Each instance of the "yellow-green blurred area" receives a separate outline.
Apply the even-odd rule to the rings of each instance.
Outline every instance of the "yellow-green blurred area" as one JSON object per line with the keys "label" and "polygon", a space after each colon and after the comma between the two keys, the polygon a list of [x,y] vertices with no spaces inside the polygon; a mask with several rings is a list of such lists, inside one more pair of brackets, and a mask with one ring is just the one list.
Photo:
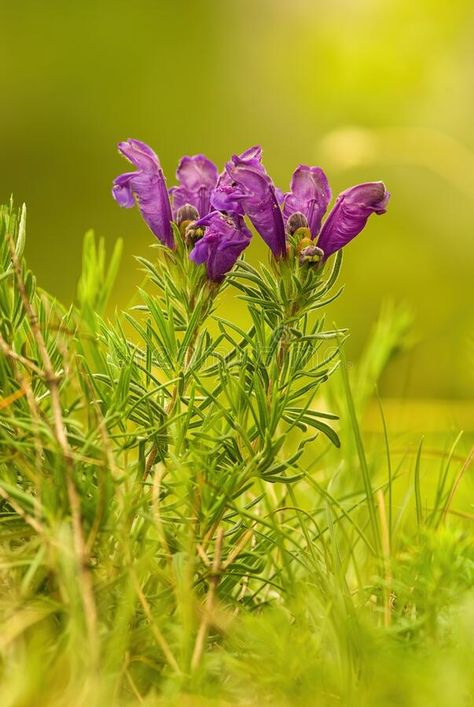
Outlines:
{"label": "yellow-green blurred area", "polygon": [[[125,253],[116,294],[118,307],[126,305],[141,278],[133,254],[145,254],[153,239],[135,210],[120,210],[110,196],[111,179],[128,168],[115,149],[116,141],[132,136],[150,143],[159,154],[171,187],[179,156],[203,151],[221,166],[230,154],[261,142],[267,168],[280,188],[286,189],[293,169],[300,162],[324,166],[335,194],[356,182],[384,179],[393,197],[387,215],[371,218],[365,232],[346,249],[342,279],[347,288],[327,316],[351,330],[350,357],[357,357],[385,299],[405,302],[415,314],[414,346],[391,364],[382,382],[384,395],[450,399],[471,397],[474,380],[473,274],[474,256],[474,8],[472,0],[330,0],[238,0],[171,0],[83,0],[79,2],[0,2],[0,83],[2,102],[0,114],[0,201],[14,197],[28,205],[29,221],[27,255],[40,283],[67,302],[75,295],[83,233],[91,226],[111,244],[119,235],[125,238]],[[222,309],[227,317],[241,318],[241,304],[229,293]],[[263,243],[255,237],[249,256],[254,260],[267,257]]]}

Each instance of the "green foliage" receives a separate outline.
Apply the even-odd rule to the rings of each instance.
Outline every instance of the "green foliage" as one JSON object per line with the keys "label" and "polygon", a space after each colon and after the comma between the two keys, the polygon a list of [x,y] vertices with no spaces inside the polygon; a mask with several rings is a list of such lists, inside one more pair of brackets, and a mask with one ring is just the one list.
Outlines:
{"label": "green foliage", "polygon": [[[107,267],[104,243],[86,234],[77,304],[66,309],[39,288],[24,261],[25,211],[17,214],[11,204],[0,211],[0,579],[2,584],[0,653],[1,705],[51,705],[265,703],[283,705],[452,704],[438,686],[455,676],[458,704],[473,694],[467,626],[472,624],[473,555],[469,524],[473,519],[461,493],[472,455],[464,455],[460,436],[440,458],[425,448],[394,451],[387,431],[369,448],[358,417],[388,358],[407,337],[406,313],[384,311],[360,368],[353,376],[341,351],[346,331],[326,328],[323,310],[335,298],[340,255],[329,269],[318,270],[287,261],[256,269],[242,260],[221,287],[208,283],[202,270],[188,260],[178,230],[176,253],[157,245],[154,259],[138,259],[146,277],[134,307],[106,321],[105,310],[118,268],[121,246],[117,244]],[[234,288],[248,307],[250,326],[246,330],[218,312],[221,289]]]}
{"label": "green foliage", "polygon": [[97,243],[93,231],[89,231],[85,234],[83,248],[82,270],[78,286],[77,298],[82,320],[95,324],[94,312],[103,316],[118,272],[124,242],[120,239],[116,243],[108,267],[106,268],[105,240],[101,237]]}

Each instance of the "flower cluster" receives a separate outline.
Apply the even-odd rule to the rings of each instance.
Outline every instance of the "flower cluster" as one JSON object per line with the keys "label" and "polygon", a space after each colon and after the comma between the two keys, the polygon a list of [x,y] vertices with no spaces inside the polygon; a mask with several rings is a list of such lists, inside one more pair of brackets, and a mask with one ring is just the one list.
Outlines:
{"label": "flower cluster", "polygon": [[371,213],[384,214],[390,196],[382,182],[366,182],[347,189],[338,196],[332,209],[323,223],[332,196],[325,173],[319,167],[299,165],[292,175],[289,192],[283,193],[277,188],[263,166],[261,148],[256,146],[232,157],[221,174],[210,160],[202,154],[182,157],[176,173],[178,185],[168,189],[158,157],[148,145],[135,139],[130,139],[118,145],[120,153],[136,167],[136,171],[124,173],[114,180],[113,195],[120,206],[132,207],[136,202],[146,223],[157,238],[170,249],[176,248],[172,222],[177,224],[191,249],[188,257],[197,264],[205,264],[209,280],[221,282],[251,241],[251,233],[245,222],[246,216],[277,259],[287,258],[289,253],[297,253],[300,264],[323,264],[329,256],[344,246],[363,229]]}

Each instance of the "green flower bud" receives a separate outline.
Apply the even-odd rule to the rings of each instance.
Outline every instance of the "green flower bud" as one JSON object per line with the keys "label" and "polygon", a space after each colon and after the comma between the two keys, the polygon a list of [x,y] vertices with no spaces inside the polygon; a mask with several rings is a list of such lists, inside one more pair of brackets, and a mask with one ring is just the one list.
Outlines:
{"label": "green flower bud", "polygon": [[299,260],[300,264],[306,264],[310,265],[319,264],[322,260],[324,256],[324,251],[315,245],[309,245],[302,249],[299,255]]}

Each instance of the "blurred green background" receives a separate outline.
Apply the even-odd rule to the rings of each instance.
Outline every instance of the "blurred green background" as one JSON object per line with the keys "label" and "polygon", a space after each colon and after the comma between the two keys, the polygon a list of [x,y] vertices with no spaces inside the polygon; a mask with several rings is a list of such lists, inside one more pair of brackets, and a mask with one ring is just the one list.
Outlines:
{"label": "blurred green background", "polygon": [[[41,284],[66,301],[74,296],[84,230],[93,227],[111,243],[120,235],[126,240],[116,303],[125,306],[140,279],[133,253],[145,254],[152,238],[135,210],[120,210],[109,195],[112,177],[128,168],[115,150],[116,141],[133,136],[150,143],[159,154],[171,187],[179,156],[204,151],[221,166],[230,154],[257,142],[263,144],[266,166],[279,186],[286,189],[292,170],[300,162],[323,165],[335,193],[357,182],[383,178],[393,196],[388,214],[371,220],[365,233],[346,249],[343,276],[347,291],[330,313],[339,326],[351,327],[350,356],[357,356],[384,300],[405,301],[415,314],[417,344],[391,365],[384,379],[383,392],[391,396],[469,398],[473,391],[474,339],[473,315],[474,215],[474,8],[472,0],[330,0],[238,0],[151,1],[83,0],[79,3],[24,0],[20,3],[0,1],[0,83],[2,103],[0,114],[0,200],[27,201],[29,216],[28,258]],[[264,257],[263,243],[253,240],[251,258]],[[227,316],[236,304],[234,298],[226,298]]]}

